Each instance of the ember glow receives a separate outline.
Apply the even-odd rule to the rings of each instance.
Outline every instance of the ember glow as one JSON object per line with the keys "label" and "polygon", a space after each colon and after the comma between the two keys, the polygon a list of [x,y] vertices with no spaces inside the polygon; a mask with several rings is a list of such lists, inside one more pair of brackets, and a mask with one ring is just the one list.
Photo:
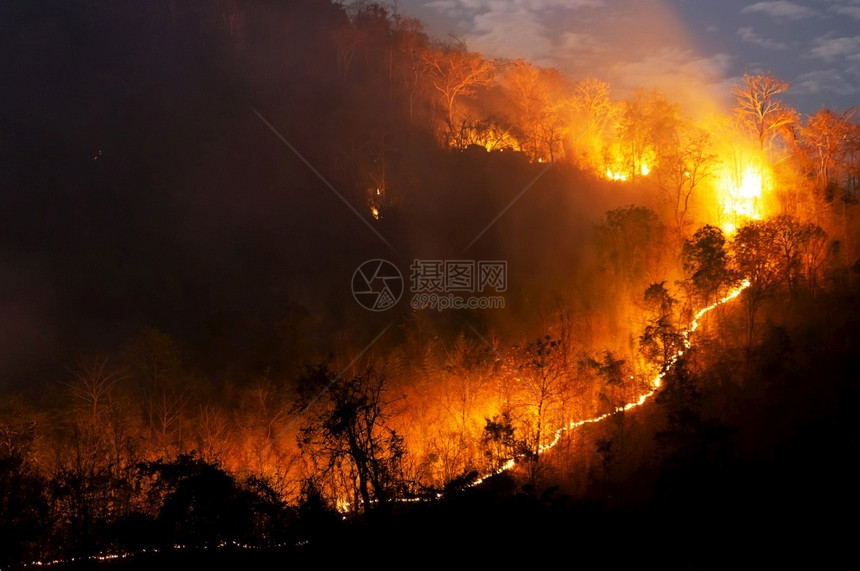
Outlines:
{"label": "ember glow", "polygon": [[613,181],[627,181],[629,176],[624,173],[612,170],[613,169],[607,169],[605,174],[607,179]]}
{"label": "ember glow", "polygon": [[625,182],[631,179],[634,175],[643,177],[647,177],[652,172],[652,164],[643,160],[638,162],[636,168],[628,167],[624,168],[622,159],[617,159],[612,162],[613,166],[606,168],[604,175],[606,179],[612,181]]}
{"label": "ember glow", "polygon": [[605,173],[606,179],[613,181],[627,181],[629,177],[625,173],[608,168]]}

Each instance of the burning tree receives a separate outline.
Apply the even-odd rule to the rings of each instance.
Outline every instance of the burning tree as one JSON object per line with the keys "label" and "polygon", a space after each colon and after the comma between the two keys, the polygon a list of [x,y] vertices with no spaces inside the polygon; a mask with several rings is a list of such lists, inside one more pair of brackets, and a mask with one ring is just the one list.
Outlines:
{"label": "burning tree", "polygon": [[797,112],[776,97],[788,89],[789,83],[769,74],[752,75],[745,73],[742,84],[734,86],[733,91],[737,102],[735,108],[738,121],[742,128],[752,134],[757,139],[759,155],[760,194],[764,193],[766,185],[765,169],[766,155],[776,135],[786,130],[798,120]]}

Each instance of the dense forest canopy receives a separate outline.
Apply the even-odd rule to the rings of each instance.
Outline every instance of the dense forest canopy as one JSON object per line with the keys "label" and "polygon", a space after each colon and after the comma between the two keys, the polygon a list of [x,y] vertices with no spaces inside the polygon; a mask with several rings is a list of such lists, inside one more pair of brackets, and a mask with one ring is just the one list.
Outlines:
{"label": "dense forest canopy", "polygon": [[[783,101],[790,84],[769,73],[743,75],[732,90],[733,109],[691,119],[670,95],[646,85],[620,98],[599,75],[574,77],[518,59],[489,59],[457,39],[439,40],[390,5],[313,0],[271,1],[112,2],[73,0],[56,7],[40,2],[5,2],[0,9],[0,70],[4,79],[0,117],[0,317],[0,565],[184,544],[292,545],[342,521],[337,511],[358,515],[469,489],[497,471],[533,492],[553,486],[568,499],[608,509],[642,506],[715,508],[731,494],[702,498],[691,483],[720,478],[735,491],[745,473],[764,480],[788,466],[795,446],[826,435],[826,451],[857,444],[846,407],[858,391],[853,371],[860,250],[860,128],[853,110],[822,109],[806,117]],[[366,311],[349,291],[357,266],[372,259],[387,259],[409,281],[416,260],[505,261],[503,309],[434,309],[411,304],[409,291],[387,312]],[[837,459],[835,482],[847,482],[854,472]],[[748,490],[734,496],[734,506],[753,498]]]}

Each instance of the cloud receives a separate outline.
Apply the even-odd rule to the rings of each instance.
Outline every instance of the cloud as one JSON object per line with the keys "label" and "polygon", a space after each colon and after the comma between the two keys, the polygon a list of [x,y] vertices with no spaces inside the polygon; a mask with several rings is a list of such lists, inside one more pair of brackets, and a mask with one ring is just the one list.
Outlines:
{"label": "cloud", "polygon": [[437,10],[444,11],[450,10],[461,5],[455,0],[435,0],[424,4],[426,7]]}
{"label": "cloud", "polygon": [[740,13],[759,13],[779,19],[796,20],[800,20],[810,18],[819,14],[816,11],[806,6],[784,0],[769,1],[760,2],[744,7]]}
{"label": "cloud", "polygon": [[569,61],[574,58],[590,60],[596,55],[605,52],[608,47],[603,40],[591,34],[569,31],[564,31],[556,40],[553,47],[553,52],[557,59],[561,61]]}
{"label": "cloud", "polygon": [[737,30],[737,35],[745,42],[754,44],[767,49],[785,49],[788,47],[785,43],[765,38],[756,33],[752,27],[742,27]]}
{"label": "cloud", "polygon": [[456,14],[461,4],[455,0],[434,0],[436,1],[429,2],[424,5],[426,7],[444,14],[451,15]]}
{"label": "cloud", "polygon": [[525,58],[539,64],[549,63],[551,47],[548,30],[539,20],[535,12],[517,6],[504,3],[492,4],[489,10],[476,14],[473,19],[472,29],[465,38],[470,48],[495,57],[510,58]]}
{"label": "cloud", "polygon": [[[630,77],[645,78],[663,75],[681,76],[709,80],[722,79],[731,63],[731,57],[727,54],[720,53],[707,57],[700,56],[688,49],[666,48],[656,53],[649,54],[639,59],[618,64],[615,69],[622,72]],[[638,81],[636,85],[647,85],[647,81]]]}
{"label": "cloud", "polygon": [[792,82],[791,89],[794,94],[799,95],[817,95],[822,94],[829,95],[847,96],[860,94],[860,86],[846,79],[843,73],[836,69],[832,69],[817,70],[811,71],[800,75]]}
{"label": "cloud", "polygon": [[524,58],[538,65],[553,66],[559,64],[556,49],[560,36],[559,23],[572,12],[603,7],[605,0],[459,0],[456,8],[450,6],[447,0],[438,0],[430,4],[436,5],[438,1],[445,2],[441,8],[450,11],[457,10],[464,14],[465,27],[468,31],[464,37],[470,49],[478,50],[490,57],[511,58]]}
{"label": "cloud", "polygon": [[860,6],[854,5],[837,5],[830,7],[828,11],[842,15],[847,16],[855,20],[860,20]]}
{"label": "cloud", "polygon": [[857,102],[855,86],[860,86],[860,0],[757,0],[730,2],[720,7],[717,3],[665,0],[451,0],[401,0],[404,4],[435,5],[437,17],[443,9],[453,14],[437,21],[445,25],[432,32],[442,38],[454,26],[457,34],[467,40],[469,47],[492,57],[523,57],[539,65],[555,67],[574,80],[593,76],[611,83],[614,96],[622,97],[637,85],[659,86],[673,100],[675,92],[692,90],[685,84],[692,73],[683,60],[709,66],[703,73],[708,93],[719,99],[721,87],[729,95],[731,86],[725,76],[735,76],[743,69],[773,70],[804,83],[796,89],[800,105],[816,108],[824,101],[847,107]]}
{"label": "cloud", "polygon": [[810,51],[808,55],[810,57],[823,59],[829,61],[840,58],[857,59],[860,55],[860,36],[848,37],[839,37],[835,38],[826,36],[815,39],[815,45]]}

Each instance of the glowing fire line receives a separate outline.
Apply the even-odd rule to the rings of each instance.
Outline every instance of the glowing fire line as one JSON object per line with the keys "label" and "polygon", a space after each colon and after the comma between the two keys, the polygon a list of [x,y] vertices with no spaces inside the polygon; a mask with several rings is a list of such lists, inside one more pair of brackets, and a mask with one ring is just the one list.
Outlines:
{"label": "glowing fire line", "polygon": [[152,548],[129,552],[102,553],[88,556],[71,557],[67,559],[60,559],[26,562],[21,564],[21,567],[47,567],[64,564],[92,561],[102,562],[116,560],[127,559],[146,554],[155,554],[174,551],[185,551],[189,550],[206,551],[213,549],[221,549],[230,547],[249,550],[262,549],[273,549],[291,546],[303,546],[307,544],[306,539],[296,542],[280,543],[262,546],[247,544],[233,540],[229,542],[223,540],[217,544],[209,545],[192,546],[181,544],[175,544],[166,548]]}
{"label": "glowing fire line", "polygon": [[[649,392],[641,394],[637,400],[630,402],[611,411],[595,417],[570,422],[567,426],[562,426],[555,431],[551,442],[539,445],[537,454],[542,454],[557,445],[564,433],[588,424],[598,423],[616,414],[641,406],[661,388],[663,379],[671,370],[685,351],[691,348],[690,335],[698,329],[700,319],[715,308],[736,298],[750,285],[749,280],[744,280],[739,286],[731,291],[722,298],[697,312],[692,320],[689,328],[682,333],[683,348],[677,351],[664,366],[662,370],[653,380]],[[500,474],[513,468],[516,464],[518,459],[525,456],[521,455],[507,461],[500,467],[479,477],[467,487],[475,487],[491,477]],[[437,498],[442,496],[437,493]]]}
{"label": "glowing fire line", "polygon": [[[562,426],[555,431],[551,442],[538,446],[538,455],[542,454],[556,446],[565,432],[573,430],[587,424],[592,424],[600,422],[618,413],[630,410],[643,405],[661,388],[663,379],[672,369],[677,362],[692,345],[690,337],[699,327],[699,320],[710,311],[738,297],[750,284],[749,280],[744,279],[740,285],[715,302],[699,310],[694,316],[688,329],[682,332],[682,340],[683,348],[678,350],[666,363],[660,373],[656,375],[651,384],[651,388],[648,392],[641,395],[634,401],[630,402],[611,411],[595,417],[570,422],[567,426]],[[516,457],[509,459],[499,467],[480,476],[465,487],[466,489],[477,486],[492,477],[507,471],[515,467],[518,460],[524,458],[526,454],[522,454]],[[431,498],[402,498],[396,501],[403,502],[421,502],[441,499],[445,495],[439,491]],[[352,505],[348,502],[339,502],[338,509],[342,513],[349,513]]]}

